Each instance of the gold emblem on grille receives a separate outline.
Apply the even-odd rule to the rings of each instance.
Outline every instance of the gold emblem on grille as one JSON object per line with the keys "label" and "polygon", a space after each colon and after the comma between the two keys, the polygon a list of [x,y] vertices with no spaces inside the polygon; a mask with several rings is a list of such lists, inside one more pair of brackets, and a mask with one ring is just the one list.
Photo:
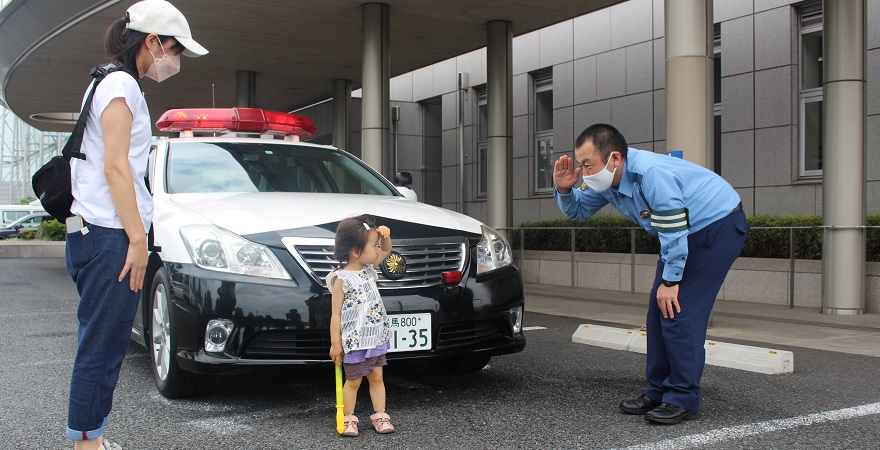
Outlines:
{"label": "gold emblem on grille", "polygon": [[392,251],[383,262],[381,266],[382,271],[385,276],[390,279],[398,279],[404,276],[406,269],[406,262],[402,255],[396,252]]}

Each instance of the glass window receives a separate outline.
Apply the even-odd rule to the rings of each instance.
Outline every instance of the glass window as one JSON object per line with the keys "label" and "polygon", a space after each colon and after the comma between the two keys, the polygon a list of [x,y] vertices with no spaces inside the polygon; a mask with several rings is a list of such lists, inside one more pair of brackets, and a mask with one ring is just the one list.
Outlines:
{"label": "glass window", "polygon": [[10,223],[22,218],[30,213],[27,211],[3,211],[3,223]]}
{"label": "glass window", "polygon": [[721,103],[721,45],[720,24],[715,24],[714,31],[715,32],[714,39],[714,102],[716,105]]}
{"label": "glass window", "polygon": [[542,90],[535,93],[535,131],[540,132],[552,130],[553,126],[553,105],[552,90]]}
{"label": "glass window", "polygon": [[553,189],[553,169],[554,165],[553,156],[553,137],[541,138],[536,140],[536,164],[537,174],[536,172],[538,190],[549,189]]}
{"label": "glass window", "polygon": [[488,133],[488,120],[487,107],[486,94],[484,90],[479,96],[479,104],[478,108],[479,112],[478,117],[478,142],[486,142]]}
{"label": "glass window", "polygon": [[801,89],[805,90],[818,88],[822,88],[823,78],[823,30],[819,30],[808,32],[801,34]]}
{"label": "glass window", "polygon": [[24,228],[34,228],[39,227],[39,226],[43,220],[43,217],[39,216],[37,216],[21,222],[20,225]]}
{"label": "glass window", "polygon": [[721,37],[720,33],[721,29],[720,24],[715,24],[714,29],[714,73],[713,77],[714,81],[714,131],[713,129],[714,147],[713,159],[714,165],[714,170],[717,174],[721,175],[721,144],[722,140],[721,129],[721,88],[722,84],[721,75]]}
{"label": "glass window", "polygon": [[800,102],[800,139],[801,145],[800,172],[802,176],[821,176],[823,167],[822,162],[823,155],[822,128],[822,109],[823,101],[821,96],[805,98]]}
{"label": "glass window", "polygon": [[799,73],[798,168],[798,176],[802,178],[821,177],[823,154],[822,142],[823,138],[822,121],[823,89],[824,74],[823,68],[822,2],[813,2],[801,7],[799,25]]}
{"label": "glass window", "polygon": [[722,160],[721,145],[722,141],[721,126],[722,117],[720,111],[715,113],[714,118],[714,171],[721,176],[721,164]]}
{"label": "glass window", "polygon": [[477,170],[478,174],[477,179],[477,198],[486,197],[488,180],[487,155],[488,118],[487,111],[487,98],[485,89],[481,89],[478,93],[478,121],[477,126],[478,130],[477,145]]}
{"label": "glass window", "polygon": [[553,190],[553,103],[552,74],[548,72],[543,72],[533,75],[534,85],[533,119],[534,123],[535,187],[535,192],[547,192]]}

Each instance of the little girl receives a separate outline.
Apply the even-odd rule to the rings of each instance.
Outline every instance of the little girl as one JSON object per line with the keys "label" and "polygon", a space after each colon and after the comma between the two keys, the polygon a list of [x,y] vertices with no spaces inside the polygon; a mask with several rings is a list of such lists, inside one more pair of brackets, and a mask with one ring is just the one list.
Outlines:
{"label": "little girl", "polygon": [[331,342],[330,357],[337,364],[343,363],[346,381],[343,388],[345,420],[344,436],[358,436],[358,419],[354,414],[357,393],[363,377],[367,377],[374,413],[370,416],[374,429],[381,434],[394,432],[389,415],[385,413],[385,391],[382,366],[386,366],[386,354],[389,348],[390,329],[388,317],[377,287],[377,273],[373,266],[381,263],[391,251],[390,229],[385,226],[376,227],[372,216],[363,215],[342,220],[336,230],[334,254],[341,267],[327,275],[326,282],[332,294],[332,314],[330,326]]}

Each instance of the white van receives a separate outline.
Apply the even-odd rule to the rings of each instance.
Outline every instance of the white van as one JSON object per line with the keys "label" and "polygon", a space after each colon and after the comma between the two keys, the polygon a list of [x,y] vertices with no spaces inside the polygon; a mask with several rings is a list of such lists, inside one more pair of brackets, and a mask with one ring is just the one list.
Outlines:
{"label": "white van", "polygon": [[41,204],[36,204],[36,205],[31,204],[27,205],[0,205],[0,227],[6,227],[13,222],[29,214],[36,212],[41,212],[45,211]]}

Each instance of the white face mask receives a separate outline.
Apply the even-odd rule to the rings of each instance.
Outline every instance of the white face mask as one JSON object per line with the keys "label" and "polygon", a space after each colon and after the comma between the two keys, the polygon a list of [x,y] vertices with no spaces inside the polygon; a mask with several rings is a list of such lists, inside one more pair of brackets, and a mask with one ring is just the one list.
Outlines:
{"label": "white face mask", "polygon": [[611,187],[616,170],[616,166],[613,171],[608,172],[607,168],[611,161],[611,157],[609,155],[609,160],[604,168],[597,173],[592,175],[583,175],[583,180],[587,187],[597,192],[602,192],[610,187]]}
{"label": "white face mask", "polygon": [[161,82],[178,73],[180,69],[180,55],[170,55],[165,52],[160,41],[159,43],[163,53],[163,58],[154,58],[154,62],[146,72],[145,76],[154,80],[157,82]]}

